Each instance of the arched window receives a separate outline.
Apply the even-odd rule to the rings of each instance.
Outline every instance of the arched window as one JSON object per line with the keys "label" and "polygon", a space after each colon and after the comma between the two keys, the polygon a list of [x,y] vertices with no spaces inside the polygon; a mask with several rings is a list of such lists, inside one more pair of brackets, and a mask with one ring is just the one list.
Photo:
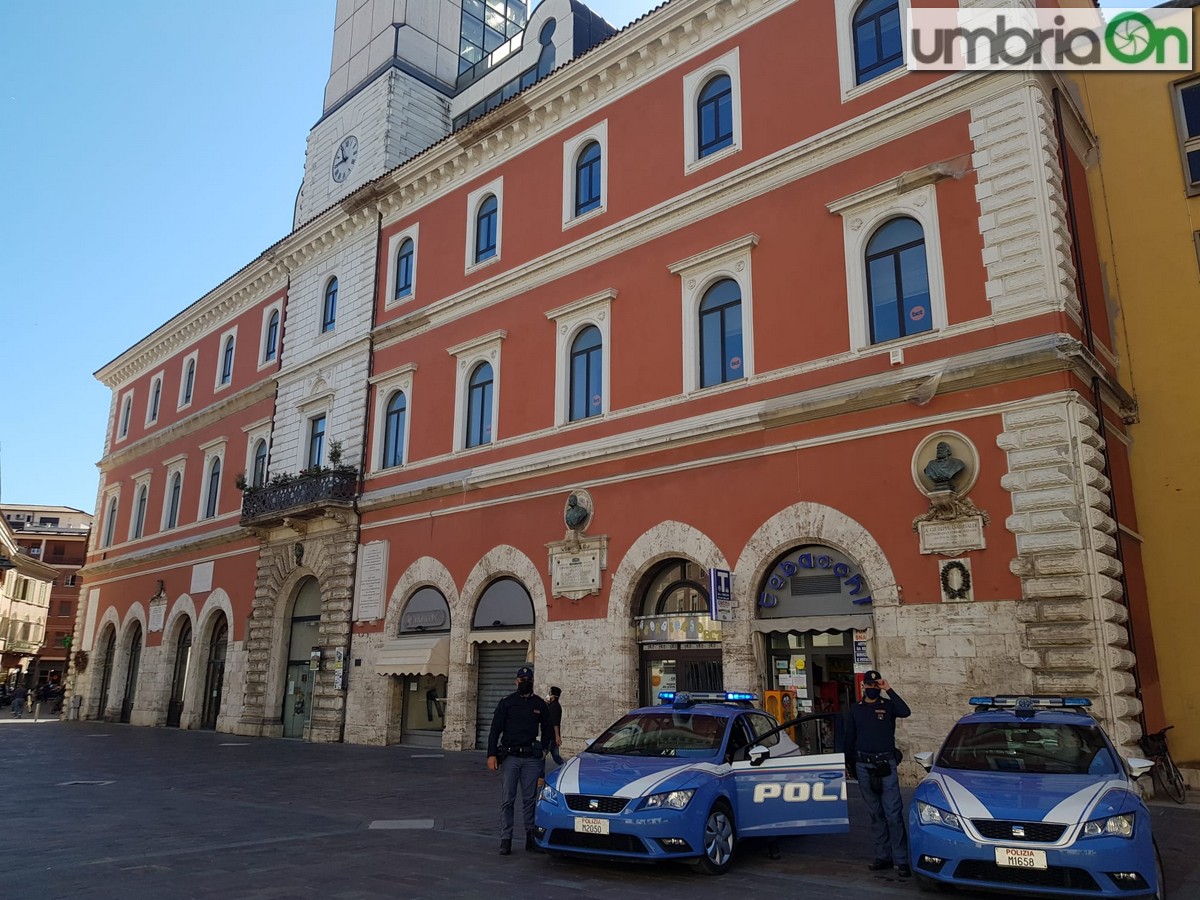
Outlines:
{"label": "arched window", "polygon": [[903,64],[903,37],[900,18],[899,3],[895,0],[865,0],[855,12],[853,20],[853,37],[856,84],[862,84]]}
{"label": "arched window", "polygon": [[412,238],[406,238],[401,244],[397,252],[396,269],[396,281],[395,298],[400,299],[411,295],[413,284],[413,270],[415,246]]}
{"label": "arched window", "polygon": [[212,462],[209,472],[205,514],[206,519],[216,516],[220,486],[221,464],[220,457],[215,457]]}
{"label": "arched window", "polygon": [[280,319],[280,312],[277,310],[271,313],[268,323],[264,355],[264,361],[271,361],[276,358],[278,342]]}
{"label": "arched window", "polygon": [[468,396],[465,446],[469,448],[490,443],[492,436],[493,368],[487,362],[482,362],[472,371],[468,385]]}
{"label": "arched window", "polygon": [[108,547],[112,545],[114,538],[117,513],[117,497],[112,497],[109,502],[106,514],[105,528],[103,542],[103,547]]}
{"label": "arched window", "polygon": [[268,449],[266,440],[259,440],[255,447],[253,459],[253,465],[251,485],[256,488],[261,488],[266,484],[267,476],[267,461]]}
{"label": "arched window", "polygon": [[132,404],[133,400],[131,394],[125,398],[122,408],[121,420],[119,430],[119,436],[123,438],[128,435],[130,426]]}
{"label": "arched window", "polygon": [[224,347],[221,374],[221,385],[229,384],[231,381],[233,370],[235,343],[234,337],[231,335],[226,339]]}
{"label": "arched window", "polygon": [[599,329],[593,325],[588,325],[576,336],[571,346],[569,363],[570,375],[569,420],[576,421],[600,414],[603,410],[602,353],[602,337]]}
{"label": "arched window", "polygon": [[733,144],[733,132],[732,82],[728,75],[723,73],[715,76],[708,81],[700,92],[697,102],[697,157],[701,158]]}
{"label": "arched window", "polygon": [[495,195],[488,195],[479,208],[476,220],[475,243],[475,251],[474,258],[476,263],[495,256],[497,247],[497,228],[498,202]]}
{"label": "arched window", "polygon": [[488,585],[478,603],[473,620],[472,629],[533,626],[535,620],[535,615],[530,594],[522,583],[512,578],[502,576]]}
{"label": "arched window", "polygon": [[741,290],[737,282],[731,279],[721,279],[706,290],[699,308],[700,387],[706,387],[739,379],[743,376],[743,356]]}
{"label": "arched window", "polygon": [[417,590],[407,602],[401,616],[399,630],[400,634],[416,632],[447,632],[451,629],[450,609],[445,597],[435,588],[426,586]]}
{"label": "arched window", "polygon": [[868,241],[865,258],[871,342],[878,343],[930,330],[932,326],[932,310],[923,227],[913,218],[899,217],[884,223]]}
{"label": "arched window", "polygon": [[322,319],[322,333],[332,331],[336,324],[338,293],[338,282],[337,278],[331,278],[325,289]]}
{"label": "arched window", "polygon": [[180,473],[176,472],[173,476],[171,482],[169,498],[168,513],[166,525],[166,529],[172,529],[178,526],[178,519],[180,506],[182,478]]}
{"label": "arched window", "polygon": [[196,365],[195,360],[190,359],[187,363],[184,378],[182,405],[186,406],[192,402],[195,379],[195,371]]}
{"label": "arched window", "polygon": [[152,388],[149,419],[152,422],[156,422],[158,418],[159,413],[162,389],[162,382],[161,378],[156,378],[153,383]]}
{"label": "arched window", "polygon": [[134,514],[134,521],[132,539],[138,539],[143,536],[148,495],[148,489],[144,484],[138,491]]}
{"label": "arched window", "polygon": [[587,144],[577,159],[575,170],[575,214],[579,215],[599,207],[601,202],[601,148],[599,142],[593,141]]}
{"label": "arched window", "polygon": [[557,26],[555,20],[550,19],[543,26],[539,34],[539,42],[542,48],[539,54],[536,79],[542,79],[553,70],[556,59],[555,47],[552,39]]}
{"label": "arched window", "polygon": [[388,468],[402,465],[404,461],[403,456],[407,406],[405,394],[401,391],[396,391],[391,397],[387,405],[386,412],[382,464],[384,468]]}

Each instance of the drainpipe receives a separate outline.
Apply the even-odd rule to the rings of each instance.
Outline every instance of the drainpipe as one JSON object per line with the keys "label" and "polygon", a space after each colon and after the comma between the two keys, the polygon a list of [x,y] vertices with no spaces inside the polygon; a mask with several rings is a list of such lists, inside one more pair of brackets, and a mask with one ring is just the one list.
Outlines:
{"label": "drainpipe", "polygon": [[[1142,700],[1142,686],[1136,654],[1135,634],[1122,545],[1117,493],[1113,486],[1107,430],[1102,397],[1100,375],[1094,375],[1091,380],[1092,400],[1098,419],[1097,431],[1103,442],[1103,473],[1109,482],[1110,515],[1114,522],[1116,530],[1115,552],[1120,568],[1119,581],[1122,591],[1122,603],[1127,611],[1126,628],[1129,650],[1134,656],[1134,664],[1131,670],[1135,684],[1135,695],[1139,702],[1138,722],[1144,734],[1146,730],[1145,712]],[[1060,89],[1056,87],[1053,92],[1056,134],[1060,167],[1062,171],[1075,274],[1076,293],[1080,304],[1085,346],[1095,356],[1095,342],[1088,303],[1087,280],[1083,266],[1082,251],[1077,224],[1077,211],[1073,193],[1069,160],[1063,125]]]}

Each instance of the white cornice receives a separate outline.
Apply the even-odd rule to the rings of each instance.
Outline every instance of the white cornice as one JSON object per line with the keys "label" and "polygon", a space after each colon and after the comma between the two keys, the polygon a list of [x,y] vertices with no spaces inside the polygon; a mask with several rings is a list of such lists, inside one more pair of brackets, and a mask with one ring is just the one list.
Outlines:
{"label": "white cornice", "polygon": [[447,353],[452,356],[458,356],[471,353],[487,345],[503,341],[507,336],[507,330],[500,329],[447,348]]}
{"label": "white cornice", "polygon": [[729,257],[742,254],[756,246],[760,239],[757,234],[751,233],[734,239],[716,247],[693,255],[685,259],[666,266],[670,272],[677,275],[699,267],[705,267]]}
{"label": "white cornice", "polygon": [[608,304],[618,296],[618,290],[610,288],[592,294],[586,297],[571,302],[545,313],[547,319],[553,321],[587,311],[595,307]]}

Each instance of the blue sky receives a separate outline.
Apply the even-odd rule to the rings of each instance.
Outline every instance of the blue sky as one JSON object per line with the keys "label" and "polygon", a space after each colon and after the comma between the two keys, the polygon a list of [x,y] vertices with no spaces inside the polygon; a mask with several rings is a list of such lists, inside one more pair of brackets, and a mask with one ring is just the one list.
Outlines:
{"label": "blue sky", "polygon": [[[319,117],[331,54],[335,0],[207,0],[195,4],[154,0],[0,0],[0,226],[0,346],[5,364],[0,389],[0,501],[93,508],[111,394],[92,374],[290,232],[292,211],[302,175],[306,136]],[[619,28],[658,5],[651,0],[590,0],[589,5]]]}

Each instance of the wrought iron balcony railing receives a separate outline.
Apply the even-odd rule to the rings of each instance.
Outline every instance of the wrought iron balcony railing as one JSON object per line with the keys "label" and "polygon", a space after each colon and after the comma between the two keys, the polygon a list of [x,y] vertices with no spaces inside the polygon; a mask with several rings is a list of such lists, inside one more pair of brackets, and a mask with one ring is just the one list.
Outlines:
{"label": "wrought iron balcony railing", "polygon": [[289,482],[246,491],[243,495],[241,523],[245,525],[261,525],[285,518],[309,518],[323,515],[326,508],[351,506],[357,495],[358,473],[352,470],[346,471],[330,471],[312,475],[299,476]]}

